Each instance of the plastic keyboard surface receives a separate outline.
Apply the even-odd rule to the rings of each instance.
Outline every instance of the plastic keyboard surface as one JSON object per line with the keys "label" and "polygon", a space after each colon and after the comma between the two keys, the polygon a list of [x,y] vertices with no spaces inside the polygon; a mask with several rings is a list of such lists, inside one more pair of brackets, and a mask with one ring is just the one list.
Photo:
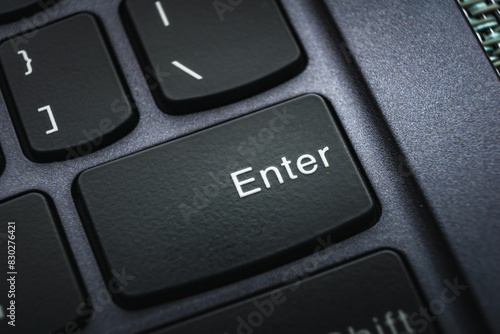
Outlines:
{"label": "plastic keyboard surface", "polygon": [[[103,1],[93,0],[15,1],[0,5],[0,273],[0,332],[24,333],[43,328],[43,332],[113,334],[218,332],[237,333],[385,333],[500,333],[499,239],[500,135],[500,82],[489,57],[474,35],[460,6],[453,0],[420,2],[351,0],[297,1],[281,0]],[[465,6],[488,9],[488,15],[498,15],[493,3]]]}

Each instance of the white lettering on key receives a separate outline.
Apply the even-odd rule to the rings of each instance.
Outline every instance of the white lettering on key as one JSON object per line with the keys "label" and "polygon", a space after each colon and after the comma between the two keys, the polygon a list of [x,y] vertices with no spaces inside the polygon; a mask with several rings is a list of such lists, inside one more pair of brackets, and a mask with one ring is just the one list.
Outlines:
{"label": "white lettering on key", "polygon": [[260,173],[263,180],[266,186],[266,188],[270,188],[271,186],[269,181],[267,177],[267,173],[272,170],[276,175],[280,184],[282,184],[284,181],[277,167],[271,166],[264,170],[261,170]]}
{"label": "white lettering on key", "polygon": [[48,105],[44,107],[38,109],[38,112],[47,111],[52,127],[52,129],[46,131],[47,136],[48,135],[58,131],[58,127],[52,112],[50,105]]}
{"label": "white lettering on key", "polygon": [[27,70],[25,73],[25,76],[27,76],[31,74],[33,72],[31,64],[32,63],[32,59],[30,58],[25,50],[22,50],[18,51],[18,54],[22,55],[25,62],[26,62],[26,66]]}
{"label": "white lettering on key", "polygon": [[[251,177],[244,180],[239,180],[238,176],[253,171],[252,167],[249,167],[230,174],[240,198],[242,198],[259,192],[263,190],[258,187],[248,191],[243,191],[242,186],[256,181],[254,177]],[[313,155],[305,154],[299,157],[296,162],[296,167],[302,174],[307,175],[315,173],[318,169],[318,164],[316,159]],[[260,175],[263,182],[267,189],[271,188],[271,183],[268,176],[269,172],[273,172],[279,184],[283,184],[285,181],[279,168],[275,166],[270,166],[260,171]],[[285,157],[282,157],[280,166],[284,167],[287,176],[292,180],[297,179],[299,176],[295,174],[291,167],[292,162]],[[326,156],[326,152],[329,151],[329,147],[327,146],[317,151],[325,168],[330,166]]]}
{"label": "white lettering on key", "polygon": [[161,2],[156,0],[155,5],[165,27],[167,27],[171,24],[170,23],[167,17]]}
{"label": "white lettering on key", "polygon": [[286,157],[283,157],[281,166],[285,167],[286,170],[290,179],[295,179],[299,176],[294,175],[293,172],[290,167],[291,161],[286,159]]}
{"label": "white lettering on key", "polygon": [[[305,154],[298,158],[297,163],[297,167],[301,173],[306,174],[310,174],[314,173],[317,169],[317,166],[316,161],[314,157],[308,154]],[[308,170],[307,170],[303,167],[311,166],[309,165],[314,165],[312,169]],[[306,159],[310,160],[304,163],[302,161]]]}
{"label": "white lettering on key", "polygon": [[172,64],[184,72],[188,74],[198,80],[204,79],[203,78],[203,77],[197,73],[177,61],[173,61]]}
{"label": "white lettering on key", "polygon": [[231,172],[231,177],[234,183],[240,197],[241,198],[254,194],[261,191],[261,188],[254,188],[254,189],[250,191],[244,192],[243,191],[241,186],[255,181],[255,178],[250,178],[243,181],[239,181],[238,178],[239,175],[252,171],[252,167],[249,167],[242,170],[232,173]]}
{"label": "white lettering on key", "polygon": [[329,149],[329,147],[326,147],[323,149],[318,150],[318,152],[320,156],[325,167],[329,167],[329,164],[325,156],[326,153]]}

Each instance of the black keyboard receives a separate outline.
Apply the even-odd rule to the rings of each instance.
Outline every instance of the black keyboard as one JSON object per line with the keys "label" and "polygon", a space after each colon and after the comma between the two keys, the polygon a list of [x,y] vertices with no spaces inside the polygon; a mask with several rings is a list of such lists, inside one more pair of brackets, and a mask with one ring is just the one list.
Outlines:
{"label": "black keyboard", "polygon": [[11,0],[0,4],[0,333],[153,333],[183,333],[442,334],[500,333],[499,233],[500,135],[498,62],[500,2],[471,0],[420,2],[405,1],[165,0],[38,0]]}

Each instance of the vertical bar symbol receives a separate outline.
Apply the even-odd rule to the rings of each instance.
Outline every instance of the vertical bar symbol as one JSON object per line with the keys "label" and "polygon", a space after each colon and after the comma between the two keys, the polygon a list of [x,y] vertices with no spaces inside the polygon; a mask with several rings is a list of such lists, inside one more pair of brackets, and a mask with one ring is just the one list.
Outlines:
{"label": "vertical bar symbol", "polygon": [[168,27],[170,24],[163,7],[160,1],[156,1],[155,4],[155,5],[162,20],[165,26]]}

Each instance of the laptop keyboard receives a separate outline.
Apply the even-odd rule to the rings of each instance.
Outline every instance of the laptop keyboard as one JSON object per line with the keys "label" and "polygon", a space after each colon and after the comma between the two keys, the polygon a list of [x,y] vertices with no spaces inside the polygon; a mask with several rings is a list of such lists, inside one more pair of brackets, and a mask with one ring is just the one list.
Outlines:
{"label": "laptop keyboard", "polygon": [[27,157],[35,162],[47,162],[64,160],[90,153],[103,146],[117,140],[130,131],[136,124],[137,115],[132,109],[126,90],[115,67],[95,18],[87,14],[80,14],[6,41],[0,47],[0,61],[5,77],[4,87],[13,121]]}
{"label": "laptop keyboard", "polygon": [[123,15],[135,50],[156,101],[162,110],[168,113],[182,113],[205,110],[242,99],[272,87],[296,75],[304,68],[305,58],[276,2],[270,0],[248,1],[236,1],[237,8],[223,4],[215,6],[213,2],[202,0],[147,1],[141,0],[131,0],[123,2]]}
{"label": "laptop keyboard", "polygon": [[[286,333],[347,333],[351,334],[386,333],[416,333],[433,334],[437,333],[433,326],[426,324],[424,315],[414,313],[408,315],[405,310],[424,309],[423,305],[398,255],[389,251],[383,251],[313,277],[294,282],[287,286],[272,291],[266,294],[172,327],[154,332],[154,334],[215,333],[247,333],[258,332],[263,334]],[[365,296],[364,302],[359,304],[351,303],[360,295]],[[335,309],[335,316],[331,315]],[[450,291],[450,297],[454,297]]]}
{"label": "laptop keyboard", "polygon": [[[351,238],[362,244],[364,232],[376,227],[384,209],[373,187],[379,180],[365,174],[367,160],[359,160],[346,130],[331,99],[308,89],[291,90],[289,84],[306,70],[311,59],[280,1],[272,0],[159,0],[122,0],[109,23],[102,15],[83,9],[52,19],[48,12],[63,11],[71,0],[47,1],[16,0],[0,3],[0,23],[35,22],[37,13],[44,19],[5,37],[0,45],[0,86],[20,154],[0,153],[0,178],[17,176],[15,188],[0,193],[0,333],[230,333],[397,334],[450,332],[436,325],[436,319],[454,300],[472,300],[458,275],[444,279],[442,294],[432,300],[423,292],[403,252],[383,243],[367,252],[347,252],[330,264],[321,265],[325,252]],[[123,45],[111,41],[109,34],[119,28],[137,66],[132,69],[122,62]],[[8,170],[11,154],[27,168],[26,172]],[[307,261],[306,274],[286,270],[296,261]],[[344,70],[357,72],[344,46]],[[234,105],[247,108],[234,113],[225,113]],[[458,308],[472,309],[474,304],[458,304]],[[414,231],[416,238],[430,231]],[[151,98],[149,105],[137,96]],[[380,237],[390,239],[394,230]],[[453,271],[455,265],[437,270]],[[442,259],[449,259],[449,254],[443,250]]]}
{"label": "laptop keyboard", "polygon": [[[126,307],[135,307],[200,292],[255,274],[301,255],[313,252],[316,238],[332,233],[340,240],[374,224],[378,215],[374,200],[323,100],[316,95],[308,95],[249,115],[83,172],[76,181],[76,193],[82,208],[85,224],[107,279],[112,279],[112,273],[126,267],[136,279],[121,288],[116,300]],[[247,151],[246,140],[264,129],[272,136],[266,138],[265,149],[259,153]],[[130,251],[130,244],[144,244],[149,246]],[[115,231],[123,231],[121,238],[116,238]]]}
{"label": "laptop keyboard", "polygon": [[2,220],[2,232],[7,232],[0,245],[1,252],[8,255],[3,259],[0,286],[2,293],[0,300],[3,308],[0,326],[2,333],[49,333],[59,329],[69,323],[77,326],[83,324],[83,319],[77,315],[76,307],[81,305],[83,309],[90,306],[85,305],[85,290],[76,274],[66,240],[61,231],[58,219],[53,210],[53,205],[47,197],[39,193],[32,192],[0,204],[0,216]]}

